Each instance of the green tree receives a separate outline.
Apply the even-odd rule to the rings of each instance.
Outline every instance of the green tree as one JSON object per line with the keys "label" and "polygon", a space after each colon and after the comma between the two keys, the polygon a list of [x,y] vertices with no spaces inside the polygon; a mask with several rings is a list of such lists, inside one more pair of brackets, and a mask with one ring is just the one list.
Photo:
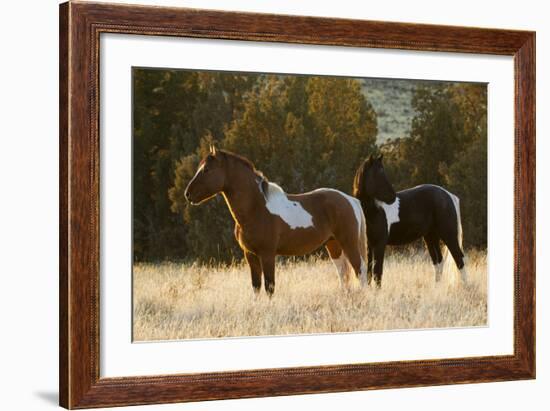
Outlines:
{"label": "green tree", "polygon": [[191,118],[186,114],[191,112],[201,97],[196,73],[180,71],[167,70],[133,69],[134,90],[133,159],[133,172],[134,186],[140,189],[134,191],[133,216],[134,259],[151,259],[175,257],[174,246],[183,240],[182,222],[169,212],[170,204],[167,197],[167,192],[170,186],[173,163],[179,156],[173,147],[175,141],[185,144],[194,144],[193,137],[187,132],[192,128]]}
{"label": "green tree", "polygon": [[422,83],[415,91],[412,102],[416,114],[413,119],[410,137],[387,142],[380,148],[385,155],[386,167],[388,174],[396,189],[403,189],[420,184],[429,183],[440,185],[460,196],[461,202],[461,211],[466,246],[486,247],[487,237],[486,209],[487,193],[487,94],[485,85],[472,83]]}
{"label": "green tree", "polygon": [[442,170],[453,162],[458,152],[462,151],[469,139],[463,129],[464,115],[452,97],[451,89],[444,83],[434,87],[419,87],[413,98],[413,106],[417,112],[412,123],[411,138],[405,146],[405,154],[412,167],[411,178],[417,181],[442,185],[445,181]]}
{"label": "green tree", "polygon": [[487,145],[486,140],[479,138],[472,143],[450,167],[446,176],[447,183],[447,187],[461,199],[461,209],[463,229],[467,246],[472,246],[484,248],[487,244]]}
{"label": "green tree", "polygon": [[291,77],[265,76],[255,94],[246,101],[242,118],[232,123],[232,127],[227,131],[224,144],[228,149],[239,152],[254,161],[271,180],[275,181],[291,192],[301,192],[324,186],[329,186],[349,191],[354,171],[361,159],[374,148],[376,133],[376,114],[361,91],[359,82],[354,80],[324,77]]}
{"label": "green tree", "polygon": [[327,184],[327,180],[335,187],[349,192],[355,171],[358,165],[365,156],[374,150],[377,131],[377,121],[376,114],[371,105],[367,100],[361,89],[361,82],[355,79],[320,77],[310,77],[307,86],[309,115],[314,119],[314,134],[310,141],[311,150],[314,154],[314,169],[322,171],[315,184],[320,185]]}

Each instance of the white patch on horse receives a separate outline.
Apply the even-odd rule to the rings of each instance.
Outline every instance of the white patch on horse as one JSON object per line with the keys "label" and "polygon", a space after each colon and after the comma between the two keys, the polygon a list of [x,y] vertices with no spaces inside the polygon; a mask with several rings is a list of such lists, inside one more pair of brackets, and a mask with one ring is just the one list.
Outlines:
{"label": "white patch on horse", "polygon": [[335,192],[339,194],[345,198],[351,205],[353,209],[357,222],[359,234],[361,237],[361,221],[363,213],[362,207],[360,202],[358,199],[338,190],[329,188],[320,188],[313,191],[315,192],[326,191],[330,191]]}
{"label": "white patch on horse", "polygon": [[399,216],[399,208],[400,200],[397,196],[395,200],[392,204],[388,204],[382,201],[376,200],[375,201],[376,206],[384,211],[386,217],[388,228],[388,233],[390,233],[391,225],[400,221]]}
{"label": "white patch on horse", "polygon": [[266,207],[271,214],[279,216],[292,229],[313,227],[313,222],[312,215],[304,209],[302,205],[298,202],[289,200],[285,192],[277,184],[269,182],[268,185],[267,192],[265,193],[266,203]]}

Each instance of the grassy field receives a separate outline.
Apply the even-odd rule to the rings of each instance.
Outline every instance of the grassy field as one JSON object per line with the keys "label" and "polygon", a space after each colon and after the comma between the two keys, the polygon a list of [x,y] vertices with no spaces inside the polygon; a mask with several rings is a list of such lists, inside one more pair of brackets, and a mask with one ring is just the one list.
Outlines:
{"label": "grassy field", "polygon": [[440,283],[435,284],[433,270],[426,254],[390,254],[386,261],[382,289],[369,288],[361,289],[356,280],[348,293],[340,289],[337,274],[331,261],[315,257],[305,261],[279,261],[276,268],[276,287],[274,297],[269,300],[264,291],[258,296],[253,295],[248,268],[244,263],[228,267],[204,266],[174,263],[146,264],[134,264],[133,293],[134,302],[133,335],[135,341],[199,338],[339,332],[424,328],[481,326],[487,323],[487,261],[485,253],[470,251],[467,261],[470,282],[462,286],[455,269],[446,270]]}

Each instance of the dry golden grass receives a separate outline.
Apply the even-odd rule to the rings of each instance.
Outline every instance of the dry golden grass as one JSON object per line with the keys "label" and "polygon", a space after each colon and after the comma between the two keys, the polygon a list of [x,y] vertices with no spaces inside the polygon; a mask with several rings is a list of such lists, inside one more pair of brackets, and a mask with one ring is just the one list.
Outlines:
{"label": "dry golden grass", "polygon": [[270,300],[262,289],[260,296],[255,296],[252,290],[248,268],[244,263],[226,267],[214,267],[174,263],[148,264],[134,264],[134,302],[133,335],[135,341],[317,333],[426,328],[482,326],[487,323],[487,262],[485,253],[472,251],[468,255],[467,263],[470,280],[467,285],[461,285],[456,269],[446,270],[440,283],[435,284],[432,266],[427,255],[421,253],[417,255],[390,254],[386,260],[382,289],[360,289],[357,280],[353,282],[351,291],[345,292],[340,288],[337,274],[331,261],[313,257],[308,261],[291,262],[279,261],[276,266],[276,287],[274,297]]}

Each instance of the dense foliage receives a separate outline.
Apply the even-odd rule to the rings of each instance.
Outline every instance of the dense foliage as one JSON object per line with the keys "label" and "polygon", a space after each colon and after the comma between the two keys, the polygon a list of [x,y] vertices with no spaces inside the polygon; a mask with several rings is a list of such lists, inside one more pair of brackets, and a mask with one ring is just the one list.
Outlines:
{"label": "dense foliage", "polygon": [[457,195],[461,200],[461,211],[465,245],[469,247],[485,248],[487,244],[487,101],[486,86],[482,84],[456,83],[424,83],[417,85],[412,101],[413,107],[416,113],[413,119],[410,136],[391,140],[381,145],[380,149],[383,153],[388,174],[396,189],[402,189],[425,183],[430,183],[440,185]]}
{"label": "dense foliage", "polygon": [[468,245],[486,245],[486,86],[468,84],[420,83],[414,92],[413,107],[416,111],[410,135],[376,146],[377,114],[368,99],[368,92],[360,79],[144,69],[133,69],[134,101],[133,168],[134,198],[133,221],[134,259],[141,261],[176,259],[227,261],[243,257],[233,237],[233,221],[222,199],[218,197],[198,207],[188,205],[182,194],[210,143],[248,157],[269,179],[278,183],[288,192],[302,192],[321,187],[331,187],[350,192],[355,170],[363,158],[372,152],[381,150],[386,153],[388,171],[397,189],[425,182],[444,185],[463,199],[463,217]]}

